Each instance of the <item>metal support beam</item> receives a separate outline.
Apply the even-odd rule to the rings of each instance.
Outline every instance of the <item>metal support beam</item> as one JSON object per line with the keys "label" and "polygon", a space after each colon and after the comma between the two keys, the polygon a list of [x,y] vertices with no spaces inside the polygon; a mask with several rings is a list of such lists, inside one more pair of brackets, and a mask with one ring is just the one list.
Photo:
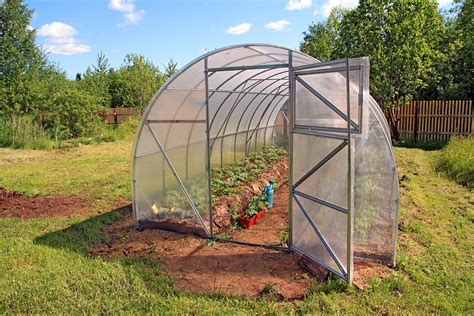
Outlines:
{"label": "metal support beam", "polygon": [[319,204],[330,208],[345,214],[347,215],[348,211],[344,208],[334,204],[318,198],[299,191],[297,191],[293,189],[293,192],[294,194],[302,197],[317,203]]}
{"label": "metal support beam", "polygon": [[352,224],[353,208],[352,185],[352,158],[351,135],[352,134],[351,127],[352,123],[351,116],[350,84],[350,71],[349,58],[346,58],[346,89],[347,107],[346,111],[348,119],[347,122],[348,160],[348,167],[347,180],[348,186],[347,191],[347,207],[348,211],[347,218],[347,264],[346,262],[347,270],[347,279],[349,284],[352,283],[353,260],[352,245]]}
{"label": "metal support beam", "polygon": [[296,134],[301,134],[305,135],[321,137],[328,138],[343,140],[347,140],[347,136],[345,135],[333,134],[325,133],[314,130],[306,129],[295,128],[291,131]]}
{"label": "metal support beam", "polygon": [[288,64],[284,63],[280,64],[267,64],[261,65],[235,66],[220,67],[214,68],[210,68],[209,67],[208,72],[231,71],[247,70],[264,69],[265,69],[287,68]]}
{"label": "metal support beam", "polygon": [[206,123],[206,120],[182,120],[170,119],[156,120],[150,119],[152,120],[147,120],[147,123]]}
{"label": "metal support beam", "polygon": [[210,229],[210,238],[214,237],[213,232],[213,212],[212,205],[211,182],[211,168],[210,161],[211,157],[210,148],[210,141],[209,118],[209,97],[208,74],[208,58],[206,57],[204,61],[205,90],[205,99],[206,117],[205,121],[206,125],[206,169],[208,189],[208,201]]}
{"label": "metal support beam", "polygon": [[[295,75],[302,76],[306,75],[323,74],[327,73],[344,72],[346,71],[346,67],[344,66],[342,67],[338,67],[319,69],[313,69],[297,71],[296,70]],[[355,70],[359,69],[359,66],[352,66],[351,65],[350,70]]]}

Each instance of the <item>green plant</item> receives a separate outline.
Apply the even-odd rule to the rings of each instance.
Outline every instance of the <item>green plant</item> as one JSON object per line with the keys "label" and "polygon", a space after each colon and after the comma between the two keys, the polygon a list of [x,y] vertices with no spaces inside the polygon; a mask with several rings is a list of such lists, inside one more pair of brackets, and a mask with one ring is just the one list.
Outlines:
{"label": "green plant", "polygon": [[287,246],[288,244],[288,240],[289,234],[288,230],[284,230],[284,231],[280,233],[280,238],[279,236],[278,244],[281,246]]}
{"label": "green plant", "polygon": [[249,219],[251,218],[260,212],[266,205],[265,197],[264,193],[259,195],[253,196],[250,200],[248,205],[245,211],[244,212],[244,218]]}
{"label": "green plant", "polygon": [[24,148],[31,149],[51,149],[54,147],[54,143],[51,139],[50,134],[44,129],[42,125],[38,123],[32,115],[23,115],[21,116],[6,116],[0,117],[0,147]]}

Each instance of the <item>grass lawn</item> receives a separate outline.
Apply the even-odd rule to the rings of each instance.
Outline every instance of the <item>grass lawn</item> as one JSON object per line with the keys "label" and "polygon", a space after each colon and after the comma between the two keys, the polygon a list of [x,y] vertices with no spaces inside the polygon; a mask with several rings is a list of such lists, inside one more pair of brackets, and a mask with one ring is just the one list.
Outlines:
{"label": "grass lawn", "polygon": [[61,152],[0,149],[0,186],[32,195],[85,195],[102,213],[98,215],[78,215],[69,219],[54,218],[25,220],[0,217],[0,313],[102,313],[127,312],[245,314],[266,313],[307,313],[328,312],[351,313],[426,313],[453,314],[474,313],[474,240],[474,195],[471,190],[445,178],[442,174],[435,172],[435,163],[441,152],[402,148],[395,148],[400,177],[405,176],[401,184],[401,205],[397,269],[384,281],[374,281],[366,290],[358,290],[334,279],[323,285],[314,285],[303,302],[280,303],[263,300],[254,301],[238,297],[225,297],[219,294],[199,295],[183,293],[173,289],[172,282],[158,261],[150,259],[105,259],[89,256],[86,249],[92,245],[107,241],[103,231],[104,226],[121,217],[123,212],[113,207],[118,201],[130,198],[129,172],[131,140],[83,146]]}

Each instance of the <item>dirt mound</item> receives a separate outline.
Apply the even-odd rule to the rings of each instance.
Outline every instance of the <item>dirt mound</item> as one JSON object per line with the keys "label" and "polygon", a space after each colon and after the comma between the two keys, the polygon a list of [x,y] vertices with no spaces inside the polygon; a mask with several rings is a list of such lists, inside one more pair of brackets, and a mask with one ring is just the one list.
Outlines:
{"label": "dirt mound", "polygon": [[40,196],[28,197],[18,192],[10,191],[4,188],[0,187],[0,217],[36,218],[40,218],[56,216],[62,216],[66,217],[75,214],[84,212],[86,208],[85,198],[76,196],[66,196],[44,197]]}
{"label": "dirt mound", "polygon": [[115,257],[153,257],[162,261],[170,275],[174,278],[176,287],[187,292],[200,293],[220,293],[228,295],[244,295],[256,299],[262,291],[271,284],[281,296],[290,300],[302,298],[310,284],[311,277],[299,266],[300,255],[293,254],[257,247],[249,247],[226,243],[214,243],[199,237],[158,230],[146,230],[139,233],[133,229],[134,222],[131,215],[124,219],[109,226],[108,230],[111,240],[107,243],[89,249],[91,254],[110,258]]}
{"label": "dirt mound", "polygon": [[358,259],[354,259],[354,275],[353,284],[361,289],[368,287],[370,279],[374,278],[377,279],[382,279],[388,276],[392,270],[388,267],[376,261],[372,260]]}

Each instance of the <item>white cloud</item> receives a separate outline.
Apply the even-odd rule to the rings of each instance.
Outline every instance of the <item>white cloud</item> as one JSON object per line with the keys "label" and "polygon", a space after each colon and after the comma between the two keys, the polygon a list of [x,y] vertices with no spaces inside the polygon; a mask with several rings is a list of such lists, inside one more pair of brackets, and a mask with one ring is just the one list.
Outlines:
{"label": "white cloud", "polygon": [[43,37],[47,37],[50,42],[59,43],[70,43],[74,41],[74,35],[78,33],[73,27],[67,24],[60,22],[53,22],[50,24],[46,24],[40,27],[37,31],[37,35]]}
{"label": "white cloud", "polygon": [[117,26],[121,27],[133,24],[137,24],[142,18],[145,15],[146,11],[142,9],[135,9],[135,5],[133,0],[109,0],[108,7],[113,10],[118,11],[123,13],[123,18],[124,18],[123,22],[117,25]]}
{"label": "white cloud", "polygon": [[438,0],[438,3],[440,8],[448,5],[449,4],[450,4],[454,1],[450,0]]}
{"label": "white cloud", "polygon": [[286,10],[291,10],[289,11],[296,10],[301,10],[312,6],[312,0],[289,0],[285,7]]}
{"label": "white cloud", "polygon": [[278,21],[270,22],[265,25],[265,28],[270,29],[268,30],[276,31],[276,32],[284,30],[286,26],[287,26],[292,22],[290,22],[286,20],[280,20]]}
{"label": "white cloud", "polygon": [[226,32],[233,35],[241,35],[246,33],[250,30],[251,26],[251,23],[244,23],[234,26],[228,28]]}
{"label": "white cloud", "polygon": [[91,48],[90,46],[83,44],[72,43],[68,43],[66,44],[45,44],[42,46],[44,50],[48,53],[55,55],[73,55],[82,54],[90,52]]}
{"label": "white cloud", "polygon": [[357,6],[359,2],[358,0],[326,0],[326,1],[319,9],[314,12],[316,14],[321,14],[327,17],[330,15],[331,10],[335,7],[339,6],[343,8],[347,8],[351,9]]}
{"label": "white cloud", "polygon": [[140,10],[134,11],[126,13],[122,16],[124,16],[124,22],[118,25],[120,26],[124,26],[138,23],[142,18],[146,12],[142,9]]}
{"label": "white cloud", "polygon": [[45,51],[51,54],[56,55],[71,55],[88,53],[91,48],[87,45],[78,43],[78,39],[74,36],[78,33],[76,29],[70,25],[60,22],[53,22],[50,24],[46,24],[37,29],[37,35],[44,38],[45,42],[42,46]]}
{"label": "white cloud", "polygon": [[134,11],[135,7],[133,1],[129,0],[110,0],[108,4],[108,6],[110,9],[122,12],[130,12]]}

